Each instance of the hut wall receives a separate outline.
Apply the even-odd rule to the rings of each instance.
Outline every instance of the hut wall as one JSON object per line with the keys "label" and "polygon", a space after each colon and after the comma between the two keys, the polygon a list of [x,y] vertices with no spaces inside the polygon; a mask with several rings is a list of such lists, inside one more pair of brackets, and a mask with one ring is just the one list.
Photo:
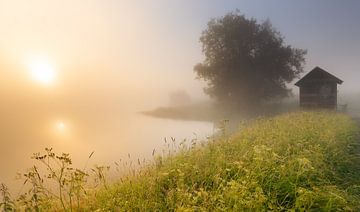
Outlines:
{"label": "hut wall", "polygon": [[[320,83],[318,82],[311,83],[301,86],[300,89],[300,106],[303,108],[319,108],[336,109],[337,105],[337,84],[332,82],[333,83],[327,82]],[[326,90],[324,91],[321,89],[325,86]]]}

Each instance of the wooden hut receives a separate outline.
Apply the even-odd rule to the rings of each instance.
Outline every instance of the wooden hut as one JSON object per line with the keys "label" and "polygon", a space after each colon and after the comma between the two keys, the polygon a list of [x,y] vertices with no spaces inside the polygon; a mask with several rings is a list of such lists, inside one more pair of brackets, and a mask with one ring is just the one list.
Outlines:
{"label": "wooden hut", "polygon": [[300,91],[300,107],[310,109],[337,109],[337,84],[342,84],[343,81],[333,75],[322,69],[316,66],[315,68],[294,84],[299,87]]}

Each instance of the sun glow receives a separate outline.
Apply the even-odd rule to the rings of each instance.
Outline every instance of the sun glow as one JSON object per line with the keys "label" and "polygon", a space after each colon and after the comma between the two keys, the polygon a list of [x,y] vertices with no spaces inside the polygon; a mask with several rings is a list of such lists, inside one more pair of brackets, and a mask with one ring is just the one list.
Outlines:
{"label": "sun glow", "polygon": [[64,132],[62,131],[66,130],[66,126],[64,122],[62,121],[58,121],[56,124],[56,129],[60,132]]}
{"label": "sun glow", "polygon": [[56,77],[56,72],[54,67],[49,61],[42,59],[44,60],[38,59],[32,59],[28,64],[32,78],[37,81],[45,85],[48,85],[53,84]]}

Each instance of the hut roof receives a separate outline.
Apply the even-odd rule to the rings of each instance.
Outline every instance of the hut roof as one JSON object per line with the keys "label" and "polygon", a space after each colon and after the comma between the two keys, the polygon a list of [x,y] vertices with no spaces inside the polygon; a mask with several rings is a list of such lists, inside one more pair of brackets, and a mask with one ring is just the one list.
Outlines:
{"label": "hut roof", "polygon": [[338,84],[342,84],[343,81],[331,74],[324,70],[319,67],[315,67],[315,68],[298,81],[294,84],[297,86],[301,86],[307,83],[323,81],[335,82]]}

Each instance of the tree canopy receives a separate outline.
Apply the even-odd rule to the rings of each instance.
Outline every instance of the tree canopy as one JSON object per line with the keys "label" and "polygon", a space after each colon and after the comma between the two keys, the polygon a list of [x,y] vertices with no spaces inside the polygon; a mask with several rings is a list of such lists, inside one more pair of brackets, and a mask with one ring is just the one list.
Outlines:
{"label": "tree canopy", "polygon": [[253,108],[261,105],[262,102],[276,98],[276,99],[287,97],[292,91],[285,86],[298,76],[304,69],[306,50],[295,48],[290,45],[285,44],[283,36],[272,25],[269,20],[260,23],[253,18],[249,19],[242,15],[237,11],[229,13],[224,16],[217,19],[213,19],[208,23],[207,27],[202,33],[200,40],[205,58],[203,62],[196,65],[194,69],[199,79],[203,79],[207,83],[207,87],[204,89],[206,93],[217,100],[221,103],[245,109]]}

